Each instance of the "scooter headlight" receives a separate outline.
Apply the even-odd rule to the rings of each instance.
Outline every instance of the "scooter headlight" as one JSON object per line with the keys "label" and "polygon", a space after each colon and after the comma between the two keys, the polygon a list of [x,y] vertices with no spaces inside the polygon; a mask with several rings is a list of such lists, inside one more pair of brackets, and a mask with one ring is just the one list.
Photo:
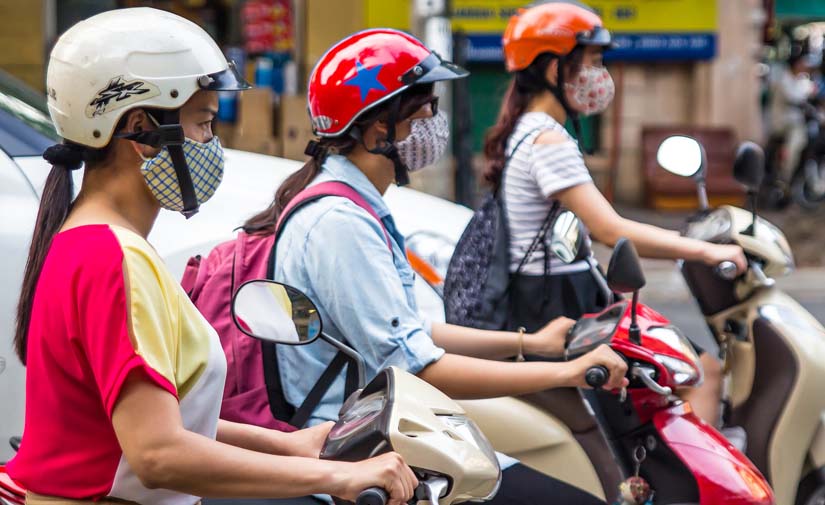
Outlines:
{"label": "scooter headlight", "polygon": [[684,334],[673,326],[649,328],[646,332],[647,336],[655,338],[661,342],[666,344],[686,359],[682,359],[657,353],[653,357],[668,370],[678,386],[699,385],[703,380],[703,369],[699,358],[693,346]]}
{"label": "scooter headlight", "polygon": [[428,264],[432,269],[441,279],[445,279],[449,264],[456,246],[455,242],[444,236],[436,233],[424,231],[418,231],[405,238],[407,248]]}
{"label": "scooter headlight", "polygon": [[702,369],[701,365],[697,360],[695,368],[683,360],[655,353],[654,358],[667,369],[672,376],[675,383],[679,386],[699,385],[703,379],[701,371]]}
{"label": "scooter headlight", "polygon": [[476,424],[470,419],[464,416],[457,415],[451,416],[443,416],[443,420],[463,439],[473,444],[476,448],[480,450],[485,457],[499,469],[499,478],[493,491],[486,497],[479,501],[483,501],[491,499],[497,492],[499,488],[501,480],[499,463],[495,451]]}

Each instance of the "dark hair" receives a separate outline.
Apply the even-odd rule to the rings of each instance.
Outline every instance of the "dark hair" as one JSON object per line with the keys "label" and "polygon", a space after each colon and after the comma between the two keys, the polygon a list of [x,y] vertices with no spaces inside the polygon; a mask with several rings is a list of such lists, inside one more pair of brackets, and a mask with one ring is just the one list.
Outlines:
{"label": "dark hair", "polygon": [[[483,174],[486,181],[496,190],[499,186],[506,159],[506,148],[509,138],[512,134],[519,119],[526,111],[531,99],[548,90],[546,83],[546,71],[551,62],[559,57],[555,54],[546,52],[536,57],[528,67],[515,73],[504,95],[496,124],[486,132],[483,151],[486,159],[486,164]],[[565,59],[566,69],[572,76],[579,72],[584,54],[582,46],[577,46]]]}
{"label": "dark hair", "polygon": [[[42,268],[54,237],[63,225],[73,205],[74,186],[71,172],[85,165],[87,171],[102,162],[109,156],[113,142],[102,148],[96,149],[65,141],[64,143],[51,146],[42,155],[52,166],[43,190],[27,260],[18,304],[14,340],[15,351],[22,363],[26,364],[27,339],[36,288]],[[121,129],[125,123],[125,115],[117,125],[116,130]]]}
{"label": "dark hair", "polygon": [[[302,168],[288,177],[276,191],[273,201],[267,208],[248,219],[241,228],[248,234],[268,235],[274,233],[278,218],[291,199],[308,186],[320,172],[326,157],[332,154],[347,155],[358,145],[361,133],[378,121],[386,121],[388,118],[391,100],[361,114],[346,133],[336,137],[321,137],[307,153],[312,156]],[[397,121],[403,121],[433,99],[433,84],[424,84],[411,87],[400,95],[401,102]]]}

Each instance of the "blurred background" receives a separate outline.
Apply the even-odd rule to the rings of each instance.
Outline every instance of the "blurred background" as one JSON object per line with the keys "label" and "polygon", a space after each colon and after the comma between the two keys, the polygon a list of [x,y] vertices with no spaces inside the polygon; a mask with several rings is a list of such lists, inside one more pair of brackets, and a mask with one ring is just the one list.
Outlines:
{"label": "blurred background", "polygon": [[[691,134],[703,141],[708,153],[710,204],[743,203],[743,191],[730,175],[736,144],[751,139],[769,148],[769,157],[781,165],[783,133],[772,126],[777,96],[783,104],[778,87],[794,61],[811,87],[806,103],[816,107],[825,90],[821,69],[825,11],[824,0],[584,0],[600,13],[617,40],[616,48],[605,55],[616,84],[616,99],[607,113],[585,119],[581,143],[589,150],[588,163],[598,187],[621,208],[647,221],[679,222],[679,213],[695,208],[694,185],[666,174],[655,163],[655,148],[664,137],[675,132]],[[304,95],[307,76],[326,48],[347,34],[369,27],[386,26],[413,32],[443,56],[466,66],[472,73],[471,78],[442,89],[444,109],[452,112],[454,140],[451,155],[437,168],[414,174],[413,187],[472,207],[481,192],[477,175],[483,162],[480,152],[485,130],[494,122],[502,94],[510,78],[503,69],[500,37],[509,18],[527,0],[0,0],[0,78],[5,96],[22,94],[21,87],[43,96],[47,55],[56,38],[75,22],[105,10],[146,5],[172,11],[205,27],[259,88],[237,99],[231,95],[221,97],[220,120],[216,128],[226,146],[301,160],[311,134]],[[815,153],[817,168],[805,206],[793,204],[789,186],[767,192],[764,206],[790,237],[802,265],[821,263],[820,245],[815,241],[820,198],[825,201],[825,175],[819,155]],[[808,128],[810,145],[819,134]]]}

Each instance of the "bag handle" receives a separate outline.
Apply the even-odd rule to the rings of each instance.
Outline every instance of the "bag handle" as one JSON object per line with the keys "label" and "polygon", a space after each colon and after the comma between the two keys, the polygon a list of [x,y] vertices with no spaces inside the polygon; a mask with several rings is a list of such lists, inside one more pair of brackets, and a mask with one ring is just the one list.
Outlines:
{"label": "bag handle", "polygon": [[295,212],[306,204],[327,196],[338,196],[348,199],[364,210],[374,218],[382,228],[388,248],[392,252],[392,248],[390,236],[383,222],[372,207],[366,201],[353,187],[348,184],[341,181],[327,181],[306,188],[293,197],[286,206],[276,222],[275,233],[275,242],[277,243],[278,238],[287,221]]}
{"label": "bag handle", "polygon": [[[502,170],[501,179],[499,184],[497,188],[495,189],[494,194],[497,197],[504,185],[505,174],[511,160],[518,150],[521,145],[532,135],[535,133],[539,133],[543,131],[543,127],[538,127],[531,130],[520,139],[518,141],[510,153],[506,156]],[[503,196],[502,201],[503,203]]]}

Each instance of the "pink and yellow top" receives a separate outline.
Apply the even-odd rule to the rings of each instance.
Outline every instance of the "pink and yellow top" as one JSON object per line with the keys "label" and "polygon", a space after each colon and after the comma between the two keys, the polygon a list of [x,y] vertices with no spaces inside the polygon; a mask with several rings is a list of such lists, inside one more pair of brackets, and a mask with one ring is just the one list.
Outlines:
{"label": "pink and yellow top", "polygon": [[171,491],[145,488],[125,460],[110,419],[127,376],[136,375],[177,397],[184,428],[215,439],[227,365],[216,333],[200,314],[154,250],[141,236],[123,228],[105,225],[87,225],[61,232],[54,238],[38,280],[28,334],[25,429],[20,453],[8,464],[9,475],[33,493],[73,499],[93,499],[108,496],[146,504],[196,504],[197,497]]}

